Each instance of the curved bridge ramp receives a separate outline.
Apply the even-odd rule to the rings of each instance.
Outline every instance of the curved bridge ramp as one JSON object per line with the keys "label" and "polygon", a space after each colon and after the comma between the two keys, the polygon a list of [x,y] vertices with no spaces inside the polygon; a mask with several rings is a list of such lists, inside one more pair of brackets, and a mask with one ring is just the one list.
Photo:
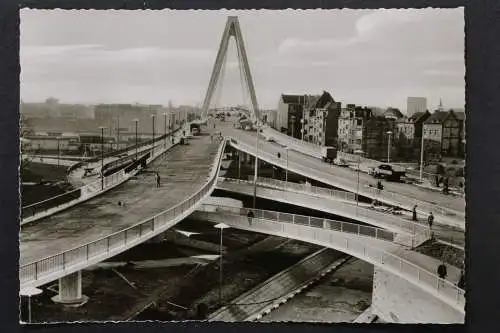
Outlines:
{"label": "curved bridge ramp", "polygon": [[[461,313],[465,315],[465,291],[457,287],[453,281],[458,280],[459,270],[450,266],[448,280],[444,280],[432,273],[440,262],[432,258],[408,250],[398,244],[390,241],[390,232],[382,229],[362,226],[355,232],[343,231],[348,228],[329,228],[330,222],[326,223],[323,219],[307,218],[311,223],[303,221],[305,217],[297,218],[292,214],[285,213],[208,205],[203,204],[200,210],[190,215],[194,218],[211,222],[224,223],[231,227],[256,232],[294,239],[335,249],[373,264],[412,283],[426,292],[442,301]],[[248,218],[247,215],[250,210],[254,213],[255,218]],[[302,220],[301,224],[294,222]],[[346,222],[336,222],[341,225]]]}
{"label": "curved bridge ramp", "polygon": [[[43,219],[22,229],[20,235],[20,287],[39,286],[84,268],[120,253],[164,231],[192,213],[201,202],[214,190],[225,143],[221,142],[214,143],[206,136],[191,141],[189,145],[178,146],[167,152],[166,157],[155,161],[148,169],[153,172],[142,172],[133,179],[100,196],[64,211]],[[156,188],[155,172],[159,172],[161,179],[161,186]]]}
{"label": "curved bridge ramp", "polygon": [[[258,186],[256,194],[258,197],[308,208],[340,216],[371,225],[390,230],[398,234],[399,239],[405,239],[405,244],[414,247],[419,245],[430,238],[430,231],[428,226],[403,219],[401,216],[390,214],[369,209],[362,206],[357,207],[355,203],[347,202],[333,198],[324,198],[290,190],[285,191],[267,187],[266,185],[258,183]],[[218,181],[217,188],[226,191],[253,196],[253,184],[247,181],[223,179]]]}
{"label": "curved bridge ramp", "polygon": [[[289,150],[287,163],[285,147],[260,139],[257,146],[256,142],[256,133],[229,128],[224,128],[224,132],[233,147],[246,153],[253,155],[257,153],[258,157],[266,162],[318,181],[352,192],[357,192],[357,172],[349,169],[330,165],[316,159]],[[360,195],[381,201],[387,204],[410,210],[416,204],[420,213],[427,214],[431,211],[436,215],[436,220],[441,219],[454,226],[465,228],[465,198],[447,196],[431,191],[418,188],[408,184],[385,182],[385,190],[379,191],[368,186],[374,184],[374,179],[368,175],[359,172],[360,182],[359,191]],[[276,157],[279,152],[282,158]]]}

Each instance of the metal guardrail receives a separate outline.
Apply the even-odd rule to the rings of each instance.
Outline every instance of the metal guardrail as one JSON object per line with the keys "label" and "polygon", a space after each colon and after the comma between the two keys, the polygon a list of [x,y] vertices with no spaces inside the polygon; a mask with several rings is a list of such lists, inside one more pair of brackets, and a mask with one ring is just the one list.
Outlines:
{"label": "metal guardrail", "polygon": [[71,270],[71,268],[102,257],[103,260],[111,255],[117,254],[127,249],[133,244],[137,244],[151,237],[156,234],[171,221],[191,210],[205,197],[211,193],[217,181],[218,172],[222,158],[225,145],[224,141],[220,147],[218,153],[219,158],[214,169],[212,169],[212,177],[202,188],[182,202],[164,211],[127,228],[85,244],[38,260],[24,265],[20,266],[19,273],[21,288],[28,284],[41,280],[47,283],[61,276],[51,277],[67,270]]}
{"label": "metal guardrail", "polygon": [[[319,245],[325,246],[329,246],[367,261],[404,278],[425,290],[439,297],[448,304],[462,313],[465,313],[465,291],[451,282],[441,278],[429,271],[395,254],[341,234],[335,237],[330,233],[318,232],[318,228],[313,227],[300,223],[292,224],[291,222],[272,220],[268,214],[265,218],[255,217],[252,221],[250,229],[259,232],[267,233],[302,240],[310,241]],[[237,218],[232,218],[231,223],[241,223],[248,226],[248,218],[241,216]],[[296,226],[302,224],[301,228]]]}
{"label": "metal guardrail", "polygon": [[[456,211],[412,198],[403,195],[374,188],[359,188],[359,194],[383,202],[403,208],[411,210],[416,203],[420,212],[432,212],[435,214],[450,217],[462,218],[465,217],[465,213]],[[293,172],[299,173],[322,182],[328,183],[325,179],[313,175],[308,168],[292,161],[288,161],[288,169]],[[286,169],[287,163],[273,154],[260,150],[259,153],[259,158],[267,159],[271,163]],[[239,146],[251,154],[255,154],[255,147],[251,146],[239,141],[234,138],[230,138],[231,145]],[[331,174],[316,169],[315,172],[321,175],[327,176],[331,176]],[[349,190],[355,192],[356,189],[344,183],[343,185],[336,184],[337,186],[344,187],[349,187]]]}
{"label": "metal guardrail", "polygon": [[[37,214],[41,214],[40,218],[45,216],[44,213],[47,213],[52,210],[55,212],[62,210],[77,203],[88,199],[106,191],[129,178],[131,176],[138,170],[135,169],[130,173],[122,169],[110,175],[105,176],[103,180],[100,178],[75,190],[61,194],[39,202],[23,207],[22,206],[21,219],[34,218]],[[162,149],[154,149],[154,156],[149,156],[146,163],[148,164],[157,157],[165,152],[169,147],[165,147]],[[146,152],[142,152],[140,159],[150,154],[151,148],[147,148]],[[160,143],[154,148],[158,148],[164,144]],[[125,157],[130,159],[130,156]]]}
{"label": "metal guardrail", "polygon": [[285,223],[301,225],[323,229],[348,233],[377,239],[386,241],[395,242],[396,237],[394,232],[382,228],[335,220],[282,212],[268,210],[245,208],[238,208],[239,212],[234,212],[235,208],[228,206],[208,204],[204,204],[201,206],[206,207],[215,208],[216,213],[222,213],[226,215],[237,216],[243,216],[248,218],[248,213],[253,212],[255,218]]}
{"label": "metal guardrail", "polygon": [[[383,212],[369,210],[368,212],[366,207],[359,207],[356,211],[356,216],[366,218],[366,220],[373,220],[374,218],[373,214],[379,214],[383,217],[391,216],[392,220],[388,222],[396,222],[396,226],[400,229],[403,230],[412,235],[418,234],[422,235],[425,239],[429,239],[431,235],[428,225],[405,220],[394,215],[389,215]],[[268,186],[283,190],[309,194],[317,194],[327,196],[329,195],[329,189],[317,188],[318,190],[308,191],[307,187],[302,184],[292,183],[285,184],[285,182],[272,179],[262,178],[259,177],[257,181],[258,185],[263,186]],[[220,178],[225,181],[240,184],[253,185],[253,180],[244,180],[228,178]],[[337,202],[335,206],[339,208],[353,209],[353,205],[347,205]],[[336,192],[344,192],[342,191],[333,191]],[[351,201],[355,201],[354,197]],[[353,194],[348,192],[347,192],[347,194]],[[324,190],[323,194],[321,190]],[[335,193],[333,195],[335,198]]]}

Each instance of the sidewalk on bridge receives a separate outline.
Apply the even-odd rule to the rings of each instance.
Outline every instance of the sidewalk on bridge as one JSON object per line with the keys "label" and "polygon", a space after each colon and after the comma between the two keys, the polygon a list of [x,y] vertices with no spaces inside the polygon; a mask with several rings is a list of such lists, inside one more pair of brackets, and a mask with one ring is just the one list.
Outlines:
{"label": "sidewalk on bridge", "polygon": [[[393,250],[390,252],[421,268],[426,270],[435,275],[437,275],[437,269],[439,265],[444,262],[429,256],[422,254],[418,252],[403,248],[402,246],[398,248]],[[445,264],[447,267],[447,275],[446,280],[456,285],[458,283],[460,276],[460,268],[454,266],[446,263]]]}
{"label": "sidewalk on bridge", "polygon": [[[72,171],[68,176],[68,180],[72,185],[76,187],[80,187],[90,183],[100,178],[101,160],[97,160],[99,161],[84,164],[80,167]],[[104,158],[104,164],[112,162],[121,158],[121,157],[114,156]],[[85,168],[89,168],[93,169],[93,173],[85,177],[84,176],[85,172]],[[151,148],[152,144],[147,146],[138,148],[138,152],[142,152]],[[182,129],[173,135],[176,139],[182,136]],[[131,147],[129,151],[125,152],[129,156],[135,154],[135,150]],[[157,143],[156,147],[161,144],[162,143]]]}

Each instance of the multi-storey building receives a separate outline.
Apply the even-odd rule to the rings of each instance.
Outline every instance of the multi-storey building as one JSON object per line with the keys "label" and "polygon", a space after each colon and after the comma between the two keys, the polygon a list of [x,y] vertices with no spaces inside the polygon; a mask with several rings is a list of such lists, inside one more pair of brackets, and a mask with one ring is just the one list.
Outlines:
{"label": "multi-storey building", "polygon": [[324,91],[322,95],[318,96],[311,96],[308,102],[307,108],[304,113],[303,130],[303,140],[322,146],[337,146],[338,122],[341,110],[341,102],[336,102],[328,92]]}
{"label": "multi-storey building", "polygon": [[439,153],[443,156],[450,156],[463,157],[464,122],[465,116],[465,112],[455,112],[452,110],[446,111],[436,111],[424,122],[423,129],[424,140],[430,144],[439,147]]}
{"label": "multi-storey building", "polygon": [[408,97],[407,100],[407,116],[410,117],[414,114],[418,112],[425,112],[427,109],[427,101],[425,97]]}
{"label": "multi-storey building", "polygon": [[[394,156],[393,152],[395,151],[394,140],[394,132],[395,118],[388,118],[383,115],[375,115],[366,121],[363,127],[363,134],[362,151],[364,152],[364,156],[371,159],[380,160],[387,160],[389,148],[391,151],[391,156]],[[389,136],[391,139],[391,143],[389,146]]]}
{"label": "multi-storey building", "polygon": [[282,94],[279,101],[277,114],[276,125],[277,130],[295,138],[301,138],[302,134],[302,126],[304,110],[308,96],[304,95],[292,95]]}
{"label": "multi-storey building", "polygon": [[339,150],[352,153],[354,151],[363,149],[363,128],[366,121],[372,117],[372,109],[357,107],[353,104],[347,104],[345,109],[342,109],[340,115],[338,122],[338,146]]}

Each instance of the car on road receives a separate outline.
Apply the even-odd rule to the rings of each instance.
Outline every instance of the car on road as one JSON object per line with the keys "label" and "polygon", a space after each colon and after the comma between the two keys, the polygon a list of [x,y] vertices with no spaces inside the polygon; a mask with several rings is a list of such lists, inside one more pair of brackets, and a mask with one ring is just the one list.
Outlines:
{"label": "car on road", "polygon": [[337,157],[337,150],[335,147],[325,146],[326,147],[322,147],[321,153],[323,162],[332,163]]}
{"label": "car on road", "polygon": [[383,178],[387,180],[392,180],[397,181],[401,180],[401,178],[405,176],[405,171],[403,170],[398,170],[393,166],[389,164],[380,164],[370,170],[370,174],[375,178]]}

